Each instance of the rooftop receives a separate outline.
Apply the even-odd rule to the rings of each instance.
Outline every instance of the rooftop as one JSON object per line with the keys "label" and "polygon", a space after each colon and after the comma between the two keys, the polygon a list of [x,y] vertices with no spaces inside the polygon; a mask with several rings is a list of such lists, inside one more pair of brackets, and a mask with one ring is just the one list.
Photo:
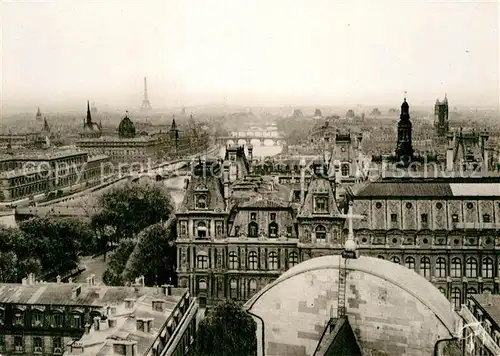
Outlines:
{"label": "rooftop", "polygon": [[500,196],[500,183],[451,183],[428,181],[430,182],[416,181],[398,182],[384,181],[379,182],[373,182],[363,185],[358,191],[353,193],[354,196],[360,198],[383,197],[435,197],[448,198],[466,196],[497,197]]}
{"label": "rooftop", "polygon": [[[101,307],[106,305],[121,304],[126,298],[132,298],[137,300],[140,298],[159,298],[167,302],[178,302],[186,290],[179,288],[172,288],[172,296],[167,296],[162,292],[161,288],[143,287],[138,288],[130,287],[113,287],[101,285],[95,286],[90,286],[71,283],[42,283],[23,285],[25,284],[12,284],[0,283],[0,303],[34,305],[73,306],[92,306]],[[73,295],[73,290],[81,285],[81,293],[77,296]]]}

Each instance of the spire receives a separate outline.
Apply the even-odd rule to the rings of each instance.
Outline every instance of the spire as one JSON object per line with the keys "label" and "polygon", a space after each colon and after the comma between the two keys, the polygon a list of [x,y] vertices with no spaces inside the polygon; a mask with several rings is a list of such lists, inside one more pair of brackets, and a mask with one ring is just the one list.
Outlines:
{"label": "spire", "polygon": [[88,127],[89,125],[89,128],[92,124],[92,121],[90,108],[89,99],[87,102],[87,114],[86,123]]}
{"label": "spire", "polygon": [[49,126],[46,118],[44,118],[44,131],[49,132],[50,132],[50,128]]}
{"label": "spire", "polygon": [[177,131],[177,126],[175,120],[175,115],[174,113],[171,127],[171,131]]}
{"label": "spire", "polygon": [[39,107],[38,107],[36,115],[36,120],[39,121],[42,119],[42,114]]}

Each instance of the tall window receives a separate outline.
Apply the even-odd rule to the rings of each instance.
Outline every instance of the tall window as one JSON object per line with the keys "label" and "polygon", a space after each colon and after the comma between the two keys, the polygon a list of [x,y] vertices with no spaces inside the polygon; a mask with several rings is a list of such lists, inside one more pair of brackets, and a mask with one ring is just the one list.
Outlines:
{"label": "tall window", "polygon": [[269,224],[269,236],[270,238],[274,238],[278,237],[278,224],[274,221]]}
{"label": "tall window", "polygon": [[62,313],[60,312],[55,312],[53,315],[54,327],[61,328],[59,327],[63,327],[63,321],[64,317]]}
{"label": "tall window", "polygon": [[258,268],[258,260],[257,253],[253,251],[248,254],[248,269],[251,270],[257,270]]}
{"label": "tall window", "polygon": [[53,338],[53,353],[56,354],[61,354],[63,350],[62,349],[62,338],[58,336],[57,336]]}
{"label": "tall window", "polygon": [[290,268],[298,264],[298,256],[297,252],[293,251],[294,252],[290,252],[289,257],[289,266]]}
{"label": "tall window", "polygon": [[315,200],[315,212],[321,213],[322,212],[327,212],[327,202],[326,197],[316,197]]}
{"label": "tall window", "polygon": [[21,336],[14,336],[14,350],[17,351],[21,352],[24,351],[23,337]]}
{"label": "tall window", "polygon": [[38,327],[42,325],[43,321],[43,313],[42,313],[39,311],[34,310],[32,313],[32,326],[34,327]]}
{"label": "tall window", "polygon": [[390,261],[394,263],[399,264],[401,263],[400,258],[396,256],[392,256],[390,259]]}
{"label": "tall window", "polygon": [[451,300],[453,305],[456,310],[460,309],[461,305],[461,293],[459,288],[453,288],[451,295]]}
{"label": "tall window", "polygon": [[206,209],[207,206],[206,195],[201,194],[197,196],[196,201],[196,207],[199,209]]}
{"label": "tall window", "polygon": [[206,238],[207,236],[207,230],[206,223],[204,222],[199,222],[197,225],[197,234],[198,238]]}
{"label": "tall window", "polygon": [[477,276],[477,263],[476,259],[471,257],[466,260],[466,269],[465,274],[466,272],[466,277],[471,278],[476,278]]}
{"label": "tall window", "polygon": [[33,340],[33,350],[35,354],[43,353],[43,347],[42,338],[40,337],[34,337]]}
{"label": "tall window", "polygon": [[23,312],[19,310],[15,310],[14,316],[13,319],[13,325],[16,326],[23,326],[24,324],[24,312]]}
{"label": "tall window", "polygon": [[238,257],[236,252],[233,251],[229,253],[229,269],[234,270],[238,269]]}
{"label": "tall window", "polygon": [[197,268],[200,269],[207,269],[209,268],[208,257],[206,254],[199,254],[197,257]]}
{"label": "tall window", "polygon": [[278,268],[278,256],[276,252],[269,252],[268,257],[268,269],[271,270],[277,270]]}
{"label": "tall window", "polygon": [[249,282],[249,295],[252,296],[256,293],[257,289],[257,283],[255,279],[251,279]]}
{"label": "tall window", "polygon": [[83,328],[82,317],[82,315],[74,313],[71,317],[71,323],[73,328],[79,328],[77,329]]}
{"label": "tall window", "polygon": [[420,261],[420,274],[426,278],[428,279],[430,277],[431,271],[430,259],[427,257],[422,257]]}
{"label": "tall window", "polygon": [[421,221],[422,225],[427,225],[428,221],[428,215],[426,214],[421,214]]}
{"label": "tall window", "polygon": [[458,258],[453,258],[451,262],[451,268],[450,272],[451,277],[457,278],[462,276],[462,271],[461,260]]}
{"label": "tall window", "polygon": [[493,278],[493,261],[491,258],[487,257],[482,260],[482,277],[485,278]]}
{"label": "tall window", "polygon": [[237,287],[237,283],[236,279],[231,279],[230,282],[230,298],[235,299],[237,298],[237,294],[238,290]]}
{"label": "tall window", "polygon": [[406,257],[405,260],[405,267],[409,268],[407,269],[415,270],[415,259],[412,257]]}
{"label": "tall window", "polygon": [[443,278],[446,277],[446,260],[442,257],[440,257],[436,259],[435,272],[435,276],[439,278]]}
{"label": "tall window", "polygon": [[322,225],[320,225],[315,228],[316,242],[321,243],[325,243],[326,241],[326,228]]}
{"label": "tall window", "polygon": [[255,221],[251,221],[248,225],[248,236],[251,237],[258,237],[258,225]]}

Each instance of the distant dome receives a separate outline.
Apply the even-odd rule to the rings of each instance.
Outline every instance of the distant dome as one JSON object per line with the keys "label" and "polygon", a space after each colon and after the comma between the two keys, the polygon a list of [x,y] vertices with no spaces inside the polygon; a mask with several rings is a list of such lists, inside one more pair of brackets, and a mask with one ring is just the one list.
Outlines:
{"label": "distant dome", "polygon": [[122,120],[119,125],[118,129],[119,137],[122,138],[134,138],[136,135],[136,131],[135,127],[133,123],[128,116],[127,114]]}

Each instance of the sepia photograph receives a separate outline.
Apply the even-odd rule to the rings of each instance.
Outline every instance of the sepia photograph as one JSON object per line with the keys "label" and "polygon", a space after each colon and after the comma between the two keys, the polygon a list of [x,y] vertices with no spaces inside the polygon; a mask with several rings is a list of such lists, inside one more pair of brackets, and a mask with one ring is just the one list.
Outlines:
{"label": "sepia photograph", "polygon": [[0,356],[500,356],[500,1],[493,0],[0,0]]}

